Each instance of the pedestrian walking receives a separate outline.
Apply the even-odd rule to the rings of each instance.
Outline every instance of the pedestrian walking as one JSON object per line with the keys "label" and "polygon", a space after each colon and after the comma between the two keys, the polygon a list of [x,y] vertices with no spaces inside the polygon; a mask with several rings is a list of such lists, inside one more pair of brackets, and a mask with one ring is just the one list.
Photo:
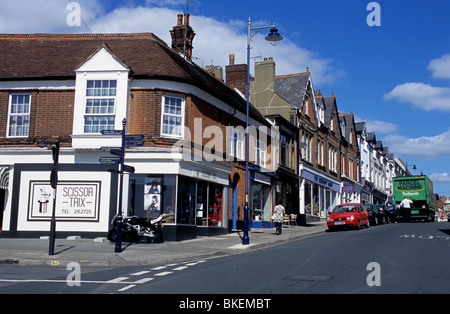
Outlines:
{"label": "pedestrian walking", "polygon": [[409,199],[405,196],[403,200],[401,201],[400,206],[403,210],[404,214],[404,221],[410,223],[411,221],[411,204],[413,204],[413,201]]}
{"label": "pedestrian walking", "polygon": [[274,221],[276,229],[276,235],[281,235],[282,231],[282,226],[285,212],[285,208],[281,204],[277,204],[279,205],[276,205],[273,211],[272,220]]}

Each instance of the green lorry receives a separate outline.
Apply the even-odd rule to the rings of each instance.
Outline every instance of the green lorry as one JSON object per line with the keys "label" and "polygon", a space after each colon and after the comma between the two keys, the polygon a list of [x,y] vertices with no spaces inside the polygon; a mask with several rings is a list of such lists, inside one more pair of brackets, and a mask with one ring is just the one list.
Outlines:
{"label": "green lorry", "polygon": [[411,208],[411,217],[413,221],[423,220],[426,221],[435,221],[435,199],[433,191],[433,183],[426,175],[419,176],[397,177],[393,178],[393,197],[397,215],[397,220],[401,221],[405,219],[405,214],[404,209],[400,207],[401,201],[406,197],[413,201]]}

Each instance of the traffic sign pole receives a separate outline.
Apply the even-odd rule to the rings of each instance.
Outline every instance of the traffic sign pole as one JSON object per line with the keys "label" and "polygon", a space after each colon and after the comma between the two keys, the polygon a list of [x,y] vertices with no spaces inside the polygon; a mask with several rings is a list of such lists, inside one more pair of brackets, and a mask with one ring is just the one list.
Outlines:
{"label": "traffic sign pole", "polygon": [[130,135],[126,135],[126,126],[127,120],[124,118],[122,122],[122,130],[104,130],[100,133],[105,136],[119,136],[120,134],[122,140],[121,147],[102,147],[99,149],[103,152],[108,152],[116,157],[111,156],[99,158],[99,162],[103,164],[120,164],[120,170],[108,170],[111,172],[120,174],[119,201],[118,212],[116,222],[116,235],[115,252],[122,253],[122,236],[123,214],[123,210],[122,206],[123,200],[123,181],[124,172],[131,173],[135,173],[135,168],[124,164],[125,156],[125,148],[144,146],[144,134]]}
{"label": "traffic sign pole", "polygon": [[124,118],[122,122],[122,128],[123,126],[122,135],[121,155],[120,166],[120,173],[119,171],[120,179],[119,202],[118,214],[116,224],[116,233],[115,252],[118,253],[122,252],[122,236],[123,214],[123,210],[122,206],[123,198],[123,177],[125,145],[125,137],[126,119]]}

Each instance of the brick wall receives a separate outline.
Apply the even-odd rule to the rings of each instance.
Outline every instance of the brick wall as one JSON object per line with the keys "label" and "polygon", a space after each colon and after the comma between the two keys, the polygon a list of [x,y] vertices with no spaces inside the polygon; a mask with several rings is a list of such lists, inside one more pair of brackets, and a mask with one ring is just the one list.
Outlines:
{"label": "brick wall", "polygon": [[9,95],[14,91],[0,91],[0,146],[34,146],[38,140],[57,140],[61,141],[63,146],[70,146],[73,122],[74,91],[68,91],[64,90],[58,91],[50,91],[22,90],[21,93],[29,93],[31,96],[30,119],[29,134],[28,138],[7,138],[8,128],[7,122],[8,118],[9,102]]}

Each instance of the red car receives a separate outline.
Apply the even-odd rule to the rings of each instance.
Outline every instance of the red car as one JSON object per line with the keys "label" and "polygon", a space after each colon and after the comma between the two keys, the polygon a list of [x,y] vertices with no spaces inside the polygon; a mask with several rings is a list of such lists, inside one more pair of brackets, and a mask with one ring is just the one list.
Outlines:
{"label": "red car", "polygon": [[358,229],[362,226],[369,227],[368,217],[368,213],[366,209],[362,204],[356,203],[349,203],[345,204],[337,205],[330,214],[327,219],[327,225],[330,230],[340,227],[347,227],[349,226]]}

